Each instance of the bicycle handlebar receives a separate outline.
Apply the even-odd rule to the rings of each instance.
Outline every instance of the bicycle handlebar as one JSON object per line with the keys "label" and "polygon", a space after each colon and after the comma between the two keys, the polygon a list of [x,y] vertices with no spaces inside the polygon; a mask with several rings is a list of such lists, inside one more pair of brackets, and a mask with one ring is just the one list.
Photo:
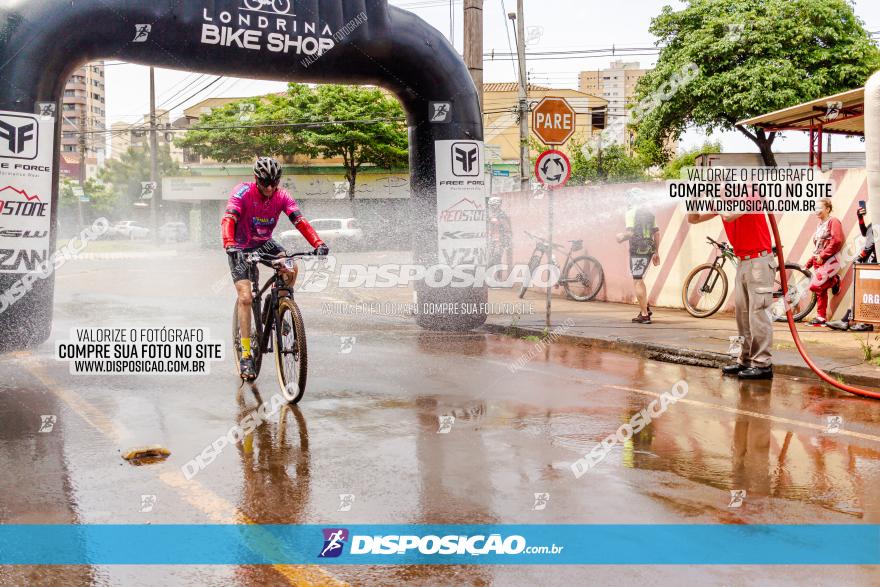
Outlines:
{"label": "bicycle handlebar", "polygon": [[707,237],[707,242],[708,242],[714,246],[720,248],[718,249],[725,250],[731,248],[730,244],[725,242],[720,242],[716,241],[710,237]]}
{"label": "bicycle handlebar", "polygon": [[[549,240],[545,238],[535,235],[527,231],[522,231],[531,238],[538,241],[542,243],[549,244]],[[565,247],[557,243],[553,243],[553,248],[557,250],[564,251],[566,250]]]}
{"label": "bicycle handlebar", "polygon": [[287,253],[276,255],[269,255],[255,251],[246,253],[240,251],[243,255],[245,263],[262,263],[270,266],[272,262],[304,257],[312,257],[326,256],[317,254],[313,251],[297,253]]}

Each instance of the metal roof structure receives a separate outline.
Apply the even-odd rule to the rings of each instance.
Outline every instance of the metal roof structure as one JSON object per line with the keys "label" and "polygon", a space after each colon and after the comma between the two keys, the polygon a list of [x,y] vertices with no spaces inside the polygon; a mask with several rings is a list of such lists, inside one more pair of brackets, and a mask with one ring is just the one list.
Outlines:
{"label": "metal roof structure", "polygon": [[822,135],[827,134],[837,134],[851,136],[864,136],[864,87],[809,101],[795,106],[740,121],[736,124],[762,129],[768,132],[801,131],[810,133],[810,166],[822,166]]}

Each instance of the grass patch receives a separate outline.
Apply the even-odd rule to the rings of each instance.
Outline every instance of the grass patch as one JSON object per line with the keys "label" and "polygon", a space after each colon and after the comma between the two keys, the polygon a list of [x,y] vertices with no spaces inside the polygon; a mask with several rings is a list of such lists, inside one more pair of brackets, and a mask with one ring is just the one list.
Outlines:
{"label": "grass patch", "polygon": [[871,334],[868,334],[864,341],[858,336],[855,337],[859,344],[862,350],[864,359],[867,362],[872,363],[877,358],[877,354],[880,349],[880,345],[877,344],[880,339],[876,335],[872,341]]}

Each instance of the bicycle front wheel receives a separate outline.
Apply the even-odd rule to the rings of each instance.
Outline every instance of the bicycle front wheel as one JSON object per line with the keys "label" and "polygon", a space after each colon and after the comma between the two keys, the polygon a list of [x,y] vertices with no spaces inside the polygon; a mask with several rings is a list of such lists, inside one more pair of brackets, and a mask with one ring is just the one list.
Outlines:
{"label": "bicycle front wheel", "polygon": [[528,273],[520,289],[518,298],[523,299],[531,283],[531,279],[534,272],[539,265],[543,257],[543,256],[536,253],[531,258],[528,265]]}
{"label": "bicycle front wheel", "polygon": [[598,294],[604,284],[604,271],[599,261],[591,256],[585,255],[574,259],[568,264],[563,277],[563,283],[567,296],[574,301],[584,302],[593,300]]}
{"label": "bicycle front wheel", "polygon": [[[785,267],[789,294],[787,298],[791,306],[794,321],[798,322],[804,319],[813,309],[818,301],[815,293],[809,290],[809,284],[811,280],[811,273],[795,263],[786,263]],[[776,291],[781,291],[782,287],[778,271],[774,286]],[[787,316],[785,314],[775,319],[778,322],[787,322]],[[805,292],[799,298],[795,299],[798,291]]]}
{"label": "bicycle front wheel", "polygon": [[[238,301],[236,300],[234,307],[232,322],[233,347],[235,352],[236,366],[235,364],[236,373],[240,373],[239,366],[241,358],[242,350],[239,320]],[[251,314],[251,330],[250,334],[251,344],[251,355],[254,362],[255,374],[259,376],[262,360],[262,350],[260,346],[253,314]]]}
{"label": "bicycle front wheel", "polygon": [[694,268],[686,278],[682,293],[682,303],[688,313],[697,318],[705,318],[712,315],[721,309],[728,295],[728,279],[724,271],[712,264],[707,263]]}
{"label": "bicycle front wheel", "polygon": [[305,393],[308,366],[306,336],[303,320],[299,307],[292,298],[282,298],[279,303],[276,325],[276,351],[275,356],[278,381],[286,399],[292,404],[298,403]]}

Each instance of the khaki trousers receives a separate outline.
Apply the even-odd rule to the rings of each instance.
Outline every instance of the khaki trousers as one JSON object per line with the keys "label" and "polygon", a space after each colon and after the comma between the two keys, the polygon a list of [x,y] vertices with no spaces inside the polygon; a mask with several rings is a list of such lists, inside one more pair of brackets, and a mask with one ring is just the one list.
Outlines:
{"label": "khaki trousers", "polygon": [[773,336],[772,318],[769,310],[773,302],[773,291],[777,262],[772,255],[740,261],[736,274],[734,288],[736,321],[739,335],[744,338],[739,363],[748,367],[766,367],[772,364],[771,352]]}

